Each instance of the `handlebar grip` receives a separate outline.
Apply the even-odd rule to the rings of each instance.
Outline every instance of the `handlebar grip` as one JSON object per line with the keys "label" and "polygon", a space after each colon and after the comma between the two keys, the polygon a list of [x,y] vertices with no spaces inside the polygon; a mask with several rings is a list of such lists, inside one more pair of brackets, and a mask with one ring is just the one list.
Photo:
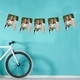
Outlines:
{"label": "handlebar grip", "polygon": [[13,44],[17,42],[16,41],[12,41]]}
{"label": "handlebar grip", "polygon": [[13,42],[9,42],[9,45],[16,43],[16,41],[11,41]]}

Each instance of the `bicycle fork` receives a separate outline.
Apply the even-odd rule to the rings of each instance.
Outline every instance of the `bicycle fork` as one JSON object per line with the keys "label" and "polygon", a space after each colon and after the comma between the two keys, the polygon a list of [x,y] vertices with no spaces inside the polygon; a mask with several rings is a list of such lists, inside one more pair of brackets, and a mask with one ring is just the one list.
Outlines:
{"label": "bicycle fork", "polygon": [[11,49],[11,53],[12,53],[15,60],[18,66],[20,65],[14,53],[14,51],[15,50]]}

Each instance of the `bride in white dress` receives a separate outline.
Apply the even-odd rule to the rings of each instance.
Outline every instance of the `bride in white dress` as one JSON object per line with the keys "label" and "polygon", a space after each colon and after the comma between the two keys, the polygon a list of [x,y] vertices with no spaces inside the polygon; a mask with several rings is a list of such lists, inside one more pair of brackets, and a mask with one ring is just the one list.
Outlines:
{"label": "bride in white dress", "polygon": [[20,31],[22,32],[23,30],[27,29],[27,23],[26,25],[27,19],[24,19],[22,24],[21,25]]}
{"label": "bride in white dress", "polygon": [[39,20],[37,20],[35,25],[34,28],[34,33],[35,33],[42,28],[40,28]]}
{"label": "bride in white dress", "polygon": [[65,18],[65,27],[67,31],[68,29],[69,28],[71,24],[70,25],[69,17],[67,15]]}
{"label": "bride in white dress", "polygon": [[60,31],[60,25],[56,18],[53,19],[53,20],[55,27],[55,28],[59,33]]}
{"label": "bride in white dress", "polygon": [[16,19],[18,18],[15,16],[13,18],[12,26],[15,31],[17,24],[18,21]]}
{"label": "bride in white dress", "polygon": [[51,19],[49,25],[49,33],[51,33],[55,28],[55,22],[54,24],[53,19]]}
{"label": "bride in white dress", "polygon": [[69,17],[70,24],[75,28],[76,27],[76,23],[74,17],[73,19],[71,15],[67,16]]}
{"label": "bride in white dress", "polygon": [[40,19],[39,22],[41,31],[44,33],[45,33],[45,22],[44,24],[43,19]]}
{"label": "bride in white dress", "polygon": [[30,19],[28,19],[27,22],[28,22],[27,25],[27,29],[29,33],[31,32],[32,22],[31,24]]}
{"label": "bride in white dress", "polygon": [[10,16],[6,23],[5,28],[10,27],[8,26],[12,26],[13,20],[13,16]]}

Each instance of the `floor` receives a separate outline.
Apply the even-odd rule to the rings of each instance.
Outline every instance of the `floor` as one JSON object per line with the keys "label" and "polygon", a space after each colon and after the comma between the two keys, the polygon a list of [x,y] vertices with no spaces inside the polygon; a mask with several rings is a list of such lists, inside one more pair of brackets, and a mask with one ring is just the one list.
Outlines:
{"label": "floor", "polygon": [[18,79],[10,77],[11,76],[4,77],[6,76],[0,76],[0,80],[80,80],[80,77],[60,77],[62,76],[58,77],[45,77],[37,76],[39,77],[34,76],[30,76],[23,78]]}

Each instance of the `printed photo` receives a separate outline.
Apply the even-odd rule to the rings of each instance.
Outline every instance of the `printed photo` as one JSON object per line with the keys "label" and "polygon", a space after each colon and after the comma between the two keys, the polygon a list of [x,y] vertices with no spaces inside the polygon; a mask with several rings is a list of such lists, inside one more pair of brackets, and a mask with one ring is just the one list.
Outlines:
{"label": "printed photo", "polygon": [[45,19],[40,18],[38,19],[34,19],[34,33],[37,33],[40,29],[44,34],[45,32]]}
{"label": "printed photo", "polygon": [[70,26],[74,26],[72,27],[76,28],[76,23],[74,18],[74,14],[70,14],[63,16],[63,17],[65,25],[66,32],[70,27]]}
{"label": "printed photo", "polygon": [[29,18],[22,17],[21,23],[20,32],[25,31],[23,30],[27,30],[30,34],[31,31],[32,25],[32,20],[33,19]]}
{"label": "printed photo", "polygon": [[53,18],[49,18],[48,21],[49,28],[49,32],[50,34],[53,30],[57,29],[56,30],[60,32],[60,29],[59,18],[57,17]]}
{"label": "printed photo", "polygon": [[4,28],[7,28],[11,26],[15,31],[18,21],[19,17],[15,15],[9,14],[7,18],[7,20]]}

